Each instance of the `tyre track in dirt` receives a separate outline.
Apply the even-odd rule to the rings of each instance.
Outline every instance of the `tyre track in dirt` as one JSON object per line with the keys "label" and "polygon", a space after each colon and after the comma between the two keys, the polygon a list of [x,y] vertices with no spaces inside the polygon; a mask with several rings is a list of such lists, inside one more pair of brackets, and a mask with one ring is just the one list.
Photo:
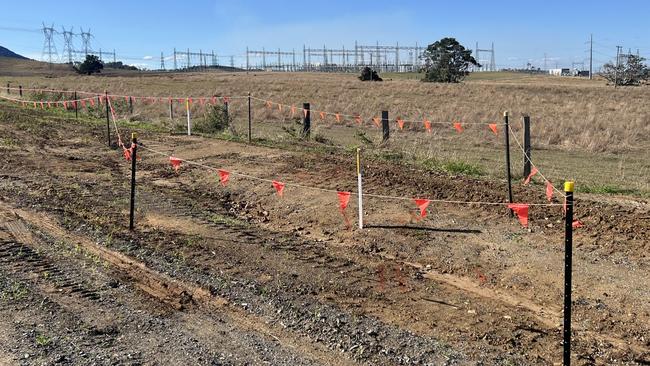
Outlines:
{"label": "tyre track in dirt", "polygon": [[[332,353],[317,344],[306,343],[301,339],[268,325],[265,321],[232,306],[226,300],[198,287],[173,279],[168,276],[148,268],[144,264],[124,255],[100,246],[82,236],[69,233],[46,215],[18,209],[12,209],[0,202],[0,209],[9,210],[20,219],[56,238],[80,247],[85,251],[108,263],[120,280],[129,282],[152,298],[163,303],[176,310],[196,310],[196,314],[184,316],[196,332],[196,325],[203,322],[203,326],[210,327],[211,320],[200,314],[205,310],[209,313],[217,312],[228,317],[239,329],[259,334],[278,344],[320,364],[335,365],[350,365],[354,363]],[[53,272],[55,280],[62,276],[62,272],[31,248],[38,242],[20,221],[12,221],[5,226],[15,235],[16,241],[0,243],[0,259],[10,258],[13,265],[20,266],[20,262],[16,262],[17,255],[29,265],[22,267],[24,272],[41,273],[47,270]],[[90,299],[100,298],[95,292],[86,289],[66,276],[64,284],[57,285],[58,289],[71,288],[70,293],[76,293],[83,298]],[[197,322],[195,318],[202,318],[202,322]],[[210,332],[204,332],[204,336],[210,336]]]}

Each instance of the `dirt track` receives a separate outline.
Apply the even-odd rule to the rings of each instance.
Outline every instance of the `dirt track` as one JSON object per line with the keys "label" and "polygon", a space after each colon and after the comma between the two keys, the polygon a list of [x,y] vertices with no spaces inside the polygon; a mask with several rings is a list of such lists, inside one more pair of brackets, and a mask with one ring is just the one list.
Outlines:
{"label": "dirt track", "polygon": [[[427,221],[410,224],[411,203],[368,200],[366,207],[367,231],[346,231],[334,197],[321,192],[287,188],[284,199],[274,196],[272,187],[234,178],[225,189],[219,186],[213,173],[184,165],[177,176],[163,158],[143,152],[139,168],[137,232],[128,232],[128,166],[117,151],[103,147],[103,128],[61,119],[31,124],[31,116],[20,109],[3,106],[0,134],[15,145],[2,148],[0,255],[1,289],[0,353],[9,363],[232,364],[547,364],[561,361],[562,235],[559,209],[531,209],[532,232],[522,229],[503,209],[432,204]],[[575,234],[574,353],[577,364],[644,364],[650,363],[648,261],[650,222],[647,202],[629,199],[579,198],[576,210],[585,226]],[[248,146],[216,140],[148,134],[140,137],[145,145],[235,171],[330,189],[354,190],[355,181],[353,159],[345,154],[311,153]],[[369,161],[365,164],[366,186],[369,193],[471,200],[502,201],[502,184],[432,174],[394,165]],[[514,191],[521,200],[543,202],[543,190],[538,186]]]}

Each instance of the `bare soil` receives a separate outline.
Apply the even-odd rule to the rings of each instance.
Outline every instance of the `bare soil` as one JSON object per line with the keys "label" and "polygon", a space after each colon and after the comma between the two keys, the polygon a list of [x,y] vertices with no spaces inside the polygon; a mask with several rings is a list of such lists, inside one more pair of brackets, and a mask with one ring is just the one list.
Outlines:
{"label": "bare soil", "polygon": [[[501,207],[431,204],[426,220],[412,222],[413,203],[370,198],[365,203],[366,229],[346,230],[334,194],[288,186],[280,199],[269,185],[233,176],[226,187],[219,186],[215,172],[184,164],[177,175],[164,158],[139,150],[136,231],[128,231],[129,166],[117,149],[105,147],[105,126],[1,105],[0,133],[3,137],[0,182],[0,358],[7,364],[270,364],[278,365],[399,364],[554,364],[562,361],[561,331],[563,288],[563,223],[559,207],[531,208],[531,228],[526,230]],[[576,215],[586,226],[576,230],[574,252],[573,355],[576,365],[650,364],[650,290],[647,279],[650,274],[650,210],[646,199],[592,195],[577,198]],[[354,157],[350,154],[309,148],[310,144],[297,141],[291,150],[242,144],[213,139],[146,132],[139,137],[145,146],[232,171],[327,189],[356,190]],[[363,160],[367,193],[475,201],[504,201],[505,186],[501,181],[446,175],[370,159]],[[514,187],[517,201],[544,203],[543,191],[537,187]],[[357,207],[352,200],[347,212],[353,217]]]}

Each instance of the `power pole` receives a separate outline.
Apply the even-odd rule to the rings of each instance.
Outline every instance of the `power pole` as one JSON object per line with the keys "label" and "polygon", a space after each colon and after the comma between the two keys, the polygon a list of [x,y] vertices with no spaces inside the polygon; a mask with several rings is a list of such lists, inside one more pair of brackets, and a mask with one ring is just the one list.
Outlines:
{"label": "power pole", "polygon": [[497,69],[495,59],[494,42],[492,42],[491,47],[491,59],[490,63],[491,71],[497,71]]}
{"label": "power pole", "polygon": [[187,66],[188,72],[191,65],[190,53],[190,49],[188,47],[187,52]]}
{"label": "power pole", "polygon": [[174,48],[173,55],[174,66],[174,70],[177,70],[177,53],[176,48]]}
{"label": "power pole", "polygon": [[165,70],[164,56],[162,51],[161,50],[160,61],[160,66],[161,70]]}
{"label": "power pole", "polygon": [[620,52],[622,48],[622,46],[616,46],[617,48],[616,62],[615,75],[615,88],[617,87],[618,81],[618,72],[620,57]]}
{"label": "power pole", "polygon": [[113,62],[116,63],[116,53],[114,48],[113,51]]}
{"label": "power pole", "polygon": [[593,71],[593,34],[590,34],[590,51],[589,70],[589,79],[591,80],[594,78],[592,77]]}

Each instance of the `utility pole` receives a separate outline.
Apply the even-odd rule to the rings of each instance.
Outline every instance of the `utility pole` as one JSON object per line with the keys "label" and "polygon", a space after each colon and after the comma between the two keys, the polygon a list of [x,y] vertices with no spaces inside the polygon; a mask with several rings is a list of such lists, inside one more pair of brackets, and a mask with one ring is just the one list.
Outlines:
{"label": "utility pole", "polygon": [[188,47],[187,52],[187,66],[188,72],[191,65],[190,54],[190,50]]}
{"label": "utility pole", "polygon": [[590,34],[590,51],[589,70],[589,79],[591,80],[594,78],[592,77],[593,71],[593,34]]}
{"label": "utility pole", "polygon": [[622,48],[622,46],[616,46],[617,48],[616,62],[615,75],[615,88],[617,87],[618,81],[618,72],[620,57],[620,52]]}
{"label": "utility pole", "polygon": [[74,49],[72,42],[74,33],[73,32],[73,28],[71,27],[69,31],[66,31],[65,27],[62,27],[63,31],[62,32],[64,39],[64,44],[63,55],[61,56],[65,57],[66,52],[67,53],[68,59],[68,63],[72,64],[72,59],[73,47]]}
{"label": "utility pole", "polygon": [[173,55],[174,66],[174,70],[177,70],[177,53],[176,48],[174,48]]}
{"label": "utility pole", "polygon": [[162,51],[161,50],[161,55],[160,59],[161,63],[160,66],[161,70],[165,70],[164,56]]}

